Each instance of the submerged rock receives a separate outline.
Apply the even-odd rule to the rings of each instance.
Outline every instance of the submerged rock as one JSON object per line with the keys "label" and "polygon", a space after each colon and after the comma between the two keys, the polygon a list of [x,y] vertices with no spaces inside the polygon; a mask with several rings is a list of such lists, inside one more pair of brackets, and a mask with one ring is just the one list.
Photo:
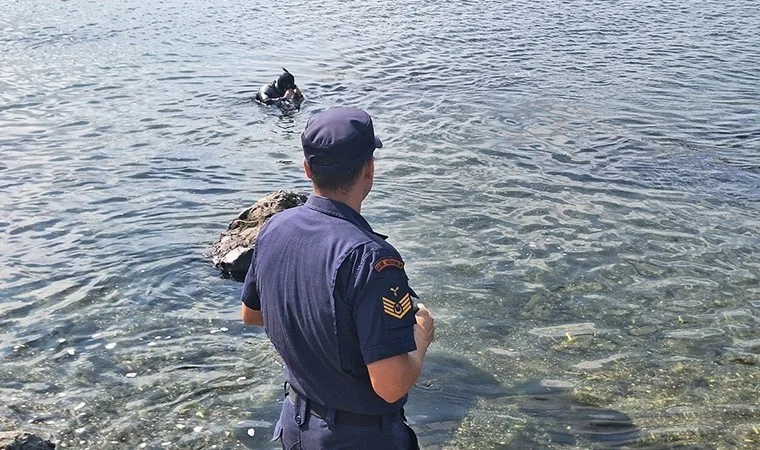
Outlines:
{"label": "submerged rock", "polygon": [[269,194],[259,200],[255,204],[241,212],[232,222],[213,245],[211,253],[213,264],[222,270],[223,275],[238,281],[243,281],[251,260],[251,256],[258,234],[265,222],[277,213],[290,208],[302,205],[307,201],[307,195],[298,192],[281,190]]}
{"label": "submerged rock", "polygon": [[0,433],[0,449],[7,450],[48,450],[55,449],[56,445],[33,434],[26,433],[13,436],[6,436],[6,434]]}

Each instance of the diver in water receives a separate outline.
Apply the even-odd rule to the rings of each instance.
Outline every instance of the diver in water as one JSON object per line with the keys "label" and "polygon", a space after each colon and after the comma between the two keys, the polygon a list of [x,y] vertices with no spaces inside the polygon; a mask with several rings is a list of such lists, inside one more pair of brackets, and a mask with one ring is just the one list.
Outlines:
{"label": "diver in water", "polygon": [[295,78],[287,69],[283,68],[283,73],[275,80],[268,84],[261,86],[254,98],[257,102],[267,105],[290,106],[286,104],[289,102],[298,110],[303,100],[303,95],[298,87],[295,83]]}

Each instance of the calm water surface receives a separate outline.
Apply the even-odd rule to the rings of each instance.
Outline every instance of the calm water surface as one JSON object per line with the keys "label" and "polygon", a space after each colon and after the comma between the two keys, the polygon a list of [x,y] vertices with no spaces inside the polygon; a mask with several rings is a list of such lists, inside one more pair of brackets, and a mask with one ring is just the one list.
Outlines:
{"label": "calm water surface", "polygon": [[[301,172],[298,134],[311,114],[334,105],[355,105],[369,110],[386,145],[377,155],[378,180],[364,212],[376,229],[388,234],[405,257],[413,284],[438,319],[437,341],[407,409],[425,448],[757,448],[760,437],[760,15],[755,0],[654,0],[292,2],[277,15],[273,3],[187,0],[101,2],[0,0],[0,430],[22,428],[54,438],[63,449],[274,448],[268,441],[281,399],[281,363],[262,332],[239,323],[239,284],[220,278],[205,254],[236,213],[273,189],[309,189]],[[288,117],[249,102],[258,85],[274,78],[283,65],[294,72],[308,99],[301,111]]]}

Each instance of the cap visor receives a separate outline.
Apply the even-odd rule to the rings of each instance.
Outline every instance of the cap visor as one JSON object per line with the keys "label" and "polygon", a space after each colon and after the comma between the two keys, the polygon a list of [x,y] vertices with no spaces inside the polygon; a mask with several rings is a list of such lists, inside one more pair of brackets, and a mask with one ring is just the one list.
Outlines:
{"label": "cap visor", "polygon": [[377,148],[378,149],[383,147],[383,144],[381,140],[376,136],[374,138],[375,144],[375,148]]}

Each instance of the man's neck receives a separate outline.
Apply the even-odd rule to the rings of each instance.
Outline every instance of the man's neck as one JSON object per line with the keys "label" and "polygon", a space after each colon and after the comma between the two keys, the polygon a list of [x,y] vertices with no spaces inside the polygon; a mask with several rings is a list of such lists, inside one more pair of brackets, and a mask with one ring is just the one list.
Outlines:
{"label": "man's neck", "polygon": [[319,196],[323,197],[346,204],[358,213],[361,214],[361,208],[363,200],[363,196],[357,191],[345,192],[325,192],[314,187],[314,193]]}

